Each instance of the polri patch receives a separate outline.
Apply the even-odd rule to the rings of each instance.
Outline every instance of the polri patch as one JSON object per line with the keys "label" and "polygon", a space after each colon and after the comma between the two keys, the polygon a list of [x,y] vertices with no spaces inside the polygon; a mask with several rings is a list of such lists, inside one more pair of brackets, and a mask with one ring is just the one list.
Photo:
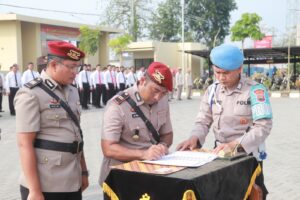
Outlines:
{"label": "polri patch", "polygon": [[261,84],[256,84],[258,85],[251,86],[250,92],[251,104],[252,114],[253,120],[264,119],[271,119],[272,117],[272,111],[269,99],[269,96],[267,91],[265,87]]}

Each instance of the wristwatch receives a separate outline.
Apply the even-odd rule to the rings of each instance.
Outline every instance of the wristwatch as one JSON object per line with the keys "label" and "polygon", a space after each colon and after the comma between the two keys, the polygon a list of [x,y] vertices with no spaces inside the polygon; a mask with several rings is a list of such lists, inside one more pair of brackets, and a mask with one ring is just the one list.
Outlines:
{"label": "wristwatch", "polygon": [[89,174],[89,171],[88,170],[84,170],[83,172],[82,170],[82,176],[87,176],[88,178]]}

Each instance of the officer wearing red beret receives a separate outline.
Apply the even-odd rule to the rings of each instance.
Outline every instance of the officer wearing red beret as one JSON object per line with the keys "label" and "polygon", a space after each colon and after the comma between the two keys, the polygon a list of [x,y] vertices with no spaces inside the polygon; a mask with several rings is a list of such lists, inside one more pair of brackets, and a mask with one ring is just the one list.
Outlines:
{"label": "officer wearing red beret", "polygon": [[16,115],[16,125],[17,137],[22,169],[20,188],[22,200],[82,200],[81,192],[88,187],[87,169],[83,151],[83,141],[81,129],[79,124],[81,108],[77,89],[71,85],[76,75],[81,59],[85,56],[82,51],[69,43],[61,41],[50,41],[48,45],[49,50],[46,70],[41,72],[41,77],[33,80],[20,89],[17,94],[15,99]]}
{"label": "officer wearing red beret", "polygon": [[[172,75],[170,69],[164,64],[157,62],[153,62],[148,68],[146,72],[137,84],[127,89],[122,93],[117,95],[107,103],[102,126],[101,146],[104,155],[99,182],[101,187],[109,172],[110,166],[134,160],[152,160],[157,159],[168,153],[168,147],[172,144],[173,136],[167,93],[172,90]],[[145,117],[152,125],[152,127],[145,123]]]}

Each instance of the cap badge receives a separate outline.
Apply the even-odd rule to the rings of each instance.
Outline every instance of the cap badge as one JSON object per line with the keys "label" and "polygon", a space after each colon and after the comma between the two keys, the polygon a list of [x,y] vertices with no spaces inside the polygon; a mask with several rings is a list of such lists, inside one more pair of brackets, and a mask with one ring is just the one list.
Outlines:
{"label": "cap badge", "polygon": [[79,60],[80,54],[80,53],[76,51],[71,49],[68,54],[67,52],[67,55],[71,58],[75,60]]}
{"label": "cap badge", "polygon": [[162,82],[162,80],[166,79],[165,78],[161,73],[159,70],[155,70],[155,71],[152,75],[155,80],[159,82],[160,85]]}

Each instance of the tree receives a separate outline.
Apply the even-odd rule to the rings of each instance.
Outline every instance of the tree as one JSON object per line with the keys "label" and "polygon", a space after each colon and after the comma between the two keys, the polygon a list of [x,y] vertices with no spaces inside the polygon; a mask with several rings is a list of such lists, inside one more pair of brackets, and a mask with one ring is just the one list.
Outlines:
{"label": "tree", "polygon": [[118,28],[124,29],[126,33],[131,34],[133,41],[137,41],[137,39],[143,37],[145,28],[146,28],[146,24],[149,18],[151,9],[150,8],[152,0],[111,0],[106,10],[106,14],[107,18],[106,20],[108,25],[114,26]]}
{"label": "tree", "polygon": [[100,30],[101,29],[91,29],[87,26],[81,26],[79,30],[80,30],[80,35],[79,40],[80,38],[80,43],[79,45],[80,49],[90,55],[94,55],[97,51],[99,47],[100,35],[101,35]]}
{"label": "tree", "polygon": [[181,5],[180,0],[167,0],[166,2],[162,3],[159,4],[157,11],[152,14],[152,23],[149,29],[150,33],[150,38],[156,40],[169,42],[169,41],[173,42],[179,41],[181,38]]}
{"label": "tree", "polygon": [[231,37],[232,41],[242,41],[242,48],[244,48],[244,41],[246,38],[250,38],[254,40],[261,40],[264,36],[264,35],[261,31],[259,26],[259,22],[263,19],[255,13],[244,13],[241,18],[241,19],[238,20],[231,29],[232,35]]}
{"label": "tree", "polygon": [[115,53],[119,56],[120,64],[121,66],[123,61],[122,56],[122,52],[126,49],[128,45],[132,40],[131,36],[129,34],[125,34],[110,40],[108,44],[109,47],[112,48]]}
{"label": "tree", "polygon": [[[184,26],[185,32],[185,41],[200,42],[205,43],[208,47],[213,47],[215,43],[219,44],[224,40],[225,36],[229,34],[230,12],[236,8],[235,0],[185,0],[185,22]],[[181,39],[181,5],[180,0],[168,0],[164,3],[160,4],[156,15],[152,16],[153,21],[152,28],[150,30],[152,38],[157,39],[163,38],[164,41],[177,41]]]}
{"label": "tree", "polygon": [[230,12],[236,9],[236,4],[234,0],[186,0],[186,10],[185,14],[187,23],[187,29],[191,31],[195,42],[201,42],[205,43],[208,47],[212,47],[223,42],[225,37],[225,36],[229,34],[230,16]]}

